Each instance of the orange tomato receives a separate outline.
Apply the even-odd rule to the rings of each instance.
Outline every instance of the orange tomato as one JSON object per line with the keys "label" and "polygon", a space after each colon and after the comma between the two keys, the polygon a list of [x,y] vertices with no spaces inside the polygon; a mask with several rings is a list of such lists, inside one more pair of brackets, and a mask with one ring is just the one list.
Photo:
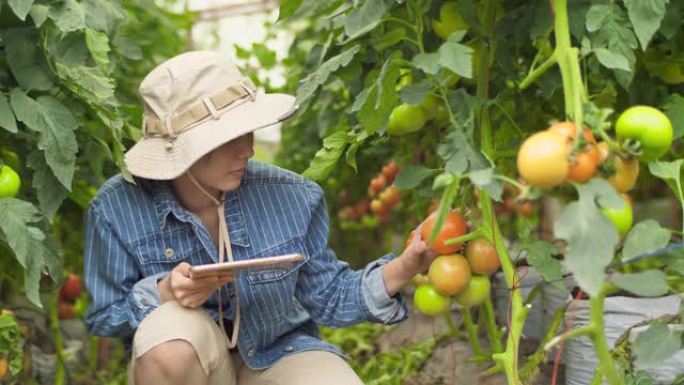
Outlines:
{"label": "orange tomato", "polygon": [[436,258],[430,265],[428,272],[428,276],[432,285],[436,288],[439,293],[450,296],[460,293],[467,288],[471,278],[471,269],[466,258],[461,255],[455,254],[450,255],[443,255]]}
{"label": "orange tomato", "polygon": [[494,272],[500,267],[500,263],[498,255],[494,246],[486,240],[482,239],[476,239],[469,242],[466,246],[466,257],[473,273],[480,274],[489,274]]}

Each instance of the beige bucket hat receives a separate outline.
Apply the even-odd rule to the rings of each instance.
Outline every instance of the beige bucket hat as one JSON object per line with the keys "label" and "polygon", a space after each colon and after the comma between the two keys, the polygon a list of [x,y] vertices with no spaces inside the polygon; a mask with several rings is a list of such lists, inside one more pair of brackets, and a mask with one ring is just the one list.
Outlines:
{"label": "beige bucket hat", "polygon": [[139,90],[144,102],[143,136],[125,155],[125,163],[130,173],[139,177],[158,180],[173,179],[181,175],[195,162],[208,153],[225,143],[258,129],[282,122],[296,112],[295,97],[284,94],[266,94],[258,92],[252,81],[241,74],[229,55],[212,51],[194,51],[181,54],[166,61],[150,72],[141,83]]}

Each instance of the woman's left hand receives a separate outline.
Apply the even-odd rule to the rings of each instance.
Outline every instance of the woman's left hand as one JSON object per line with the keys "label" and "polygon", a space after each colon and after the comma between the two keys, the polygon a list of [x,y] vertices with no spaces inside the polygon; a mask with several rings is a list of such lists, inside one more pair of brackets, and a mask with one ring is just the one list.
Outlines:
{"label": "woman's left hand", "polygon": [[385,282],[385,286],[389,296],[393,296],[409,281],[417,274],[426,272],[432,262],[438,254],[427,246],[421,235],[422,223],[414,231],[410,241],[403,252],[394,260],[389,263],[384,267],[383,276]]}

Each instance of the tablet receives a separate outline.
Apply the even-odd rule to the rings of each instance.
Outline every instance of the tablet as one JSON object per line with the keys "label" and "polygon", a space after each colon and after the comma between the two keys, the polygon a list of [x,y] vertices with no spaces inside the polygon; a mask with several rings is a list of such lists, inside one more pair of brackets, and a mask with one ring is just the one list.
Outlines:
{"label": "tablet", "polygon": [[228,262],[199,265],[194,265],[189,268],[189,273],[191,278],[199,278],[211,276],[220,275],[231,272],[236,272],[246,269],[259,269],[275,267],[280,267],[285,268],[289,267],[293,264],[304,259],[303,254],[290,254],[286,255],[275,256]]}

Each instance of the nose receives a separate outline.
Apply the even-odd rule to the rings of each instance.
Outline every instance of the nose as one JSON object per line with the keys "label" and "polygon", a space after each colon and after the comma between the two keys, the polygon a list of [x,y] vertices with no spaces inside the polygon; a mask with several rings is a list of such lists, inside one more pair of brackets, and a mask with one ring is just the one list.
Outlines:
{"label": "nose", "polygon": [[248,159],[255,155],[254,146],[254,134],[252,133],[248,133],[250,134],[245,135],[240,139],[244,141],[240,147],[242,150],[242,154],[241,154],[244,159]]}

